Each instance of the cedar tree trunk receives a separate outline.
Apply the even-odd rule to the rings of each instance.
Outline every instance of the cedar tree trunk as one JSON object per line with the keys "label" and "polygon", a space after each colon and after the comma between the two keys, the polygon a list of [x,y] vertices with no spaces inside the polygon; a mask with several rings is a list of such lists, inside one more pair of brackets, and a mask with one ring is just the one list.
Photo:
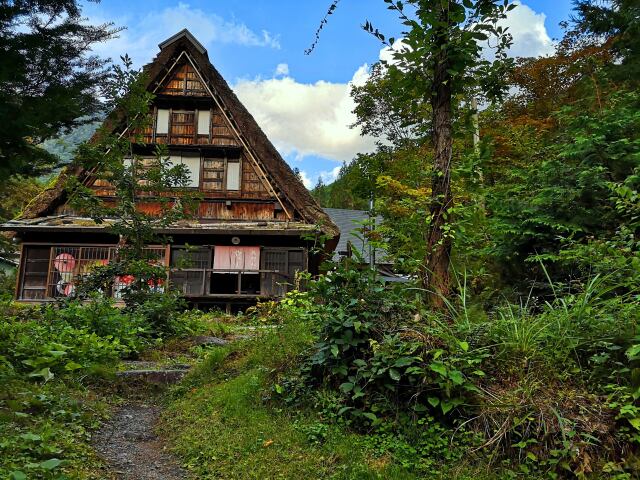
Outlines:
{"label": "cedar tree trunk", "polygon": [[[449,266],[452,243],[450,235],[445,229],[450,220],[447,212],[453,205],[450,182],[451,176],[452,141],[452,104],[451,77],[448,71],[449,65],[446,48],[438,52],[434,70],[433,89],[431,97],[434,147],[435,153],[432,178],[431,221],[426,237],[427,249],[425,262],[426,270],[423,275],[423,287],[429,291],[429,302],[436,308],[442,308],[444,304],[443,298],[449,294],[450,283]],[[447,40],[444,33],[441,37],[443,45]]]}

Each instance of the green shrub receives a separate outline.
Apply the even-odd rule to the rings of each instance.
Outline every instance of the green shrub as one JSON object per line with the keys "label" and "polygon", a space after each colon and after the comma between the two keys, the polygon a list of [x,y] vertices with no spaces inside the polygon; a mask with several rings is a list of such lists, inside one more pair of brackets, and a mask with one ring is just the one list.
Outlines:
{"label": "green shrub", "polygon": [[56,375],[68,373],[78,370],[88,370],[96,364],[112,364],[121,355],[129,352],[129,348],[117,340],[104,338],[85,328],[74,326],[62,320],[43,317],[26,321],[16,317],[7,317],[0,325],[0,350],[3,354],[0,376],[25,376],[34,380],[48,381]]}
{"label": "green shrub", "polygon": [[43,384],[15,379],[8,380],[4,378],[0,391],[0,473],[0,478],[56,479],[65,478],[89,478],[88,472],[100,462],[89,444],[92,429],[97,427],[106,410],[105,405],[84,389],[81,385],[68,381],[64,382],[57,378]]}
{"label": "green shrub", "polygon": [[158,337],[162,337],[179,335],[184,333],[183,325],[175,320],[180,312],[186,310],[186,301],[178,294],[172,291],[163,293],[148,293],[140,297],[141,303],[129,303],[123,310],[130,314],[140,315],[144,319],[152,333]]}
{"label": "green shrub", "polygon": [[16,283],[17,270],[8,272],[0,271],[0,301],[10,301],[14,298]]}
{"label": "green shrub", "polygon": [[498,309],[496,319],[490,323],[484,342],[495,347],[497,356],[507,364],[526,368],[530,362],[540,362],[549,374],[561,376],[575,374],[588,365],[591,358],[607,350],[607,345],[613,343],[625,348],[629,346],[629,341],[635,336],[637,324],[640,319],[640,306],[632,295],[615,295],[617,286],[609,283],[607,277],[595,276],[580,291],[563,293],[556,290],[556,297],[537,309],[528,301],[519,305],[508,304]]}
{"label": "green shrub", "polygon": [[43,321],[53,324],[67,324],[79,329],[83,329],[105,339],[113,342],[124,347],[123,354],[136,353],[150,345],[153,331],[143,312],[130,312],[115,307],[112,300],[100,295],[87,302],[72,301],[62,304],[62,306],[48,305],[43,309]]}
{"label": "green shrub", "polygon": [[486,355],[481,352],[471,351],[467,342],[454,342],[450,345],[439,341],[428,343],[423,328],[412,320],[418,311],[411,298],[401,291],[389,290],[370,271],[339,267],[310,285],[310,295],[317,300],[315,307],[308,306],[317,332],[317,342],[297,373],[284,377],[276,387],[276,393],[289,402],[296,402],[296,396],[309,392],[314,385],[327,384],[342,393],[336,413],[355,425],[379,425],[386,416],[394,416],[400,408],[415,412],[433,411],[435,415],[447,415],[455,408],[469,402],[477,389],[471,379],[484,374],[478,367]]}
{"label": "green shrub", "polygon": [[[446,313],[423,312],[410,290],[400,291],[382,285],[370,272],[338,267],[325,277],[310,283],[308,295],[312,300],[302,316],[295,305],[273,304],[263,316],[274,315],[282,325],[295,324],[297,317],[310,324],[316,339],[312,347],[302,350],[296,361],[271,363],[269,368],[276,368],[270,398],[290,407],[314,409],[328,425],[341,424],[367,433],[366,441],[412,471],[444,471],[439,466],[454,464],[471,445],[482,448],[507,476],[528,478],[571,474],[590,468],[596,471],[628,472],[627,458],[640,438],[640,406],[637,401],[640,384],[640,337],[637,332],[640,310],[638,299],[620,289],[611,276],[599,275],[569,288],[550,283],[546,288],[556,295],[544,302],[532,297],[518,304],[506,303],[485,315],[468,299],[464,281],[456,296],[448,298]],[[315,442],[323,442],[324,427],[303,431]],[[439,443],[440,436],[449,438],[448,446]]]}

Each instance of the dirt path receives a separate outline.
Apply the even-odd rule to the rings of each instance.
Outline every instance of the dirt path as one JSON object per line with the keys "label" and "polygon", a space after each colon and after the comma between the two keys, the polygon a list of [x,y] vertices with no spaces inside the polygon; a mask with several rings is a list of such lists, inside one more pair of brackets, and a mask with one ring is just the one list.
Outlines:
{"label": "dirt path", "polygon": [[[107,477],[131,480],[181,480],[189,478],[187,473],[169,451],[154,431],[162,410],[156,401],[169,385],[179,382],[188,372],[192,365],[166,361],[171,359],[171,353],[165,353],[163,360],[153,360],[123,361],[123,369],[116,374],[118,378],[112,387],[126,400],[93,437],[92,442],[95,450],[105,460]],[[190,345],[206,345],[221,346],[226,344],[227,340],[209,336],[198,336],[190,339],[176,353],[186,354]]]}
{"label": "dirt path", "polygon": [[155,425],[162,410],[156,405],[137,402],[124,403],[113,416],[94,437],[94,446],[97,452],[103,457],[114,476],[119,479],[144,480],[180,480],[189,478],[186,471],[181,468],[171,454],[164,449],[164,445],[154,432]]}

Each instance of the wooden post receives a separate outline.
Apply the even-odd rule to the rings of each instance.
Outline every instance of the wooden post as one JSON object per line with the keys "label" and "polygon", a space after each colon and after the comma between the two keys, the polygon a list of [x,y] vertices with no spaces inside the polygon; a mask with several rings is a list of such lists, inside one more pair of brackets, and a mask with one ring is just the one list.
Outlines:
{"label": "wooden post", "polygon": [[472,117],[473,133],[473,146],[475,154],[479,154],[480,131],[479,128],[479,118],[477,100],[475,97],[472,97],[471,100]]}

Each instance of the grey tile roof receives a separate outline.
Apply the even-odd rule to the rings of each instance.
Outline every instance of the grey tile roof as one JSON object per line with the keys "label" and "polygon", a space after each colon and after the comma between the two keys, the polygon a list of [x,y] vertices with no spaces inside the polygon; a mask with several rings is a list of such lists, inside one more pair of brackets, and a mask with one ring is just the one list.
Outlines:
{"label": "grey tile roof", "polygon": [[[363,256],[366,263],[370,262],[370,250],[368,242],[358,230],[362,228],[363,223],[370,219],[369,211],[361,210],[338,209],[332,208],[324,208],[324,210],[338,227],[341,233],[339,242],[334,253],[333,259],[337,260],[344,255],[348,248],[348,242],[351,242],[353,249],[357,249]],[[375,255],[376,264],[386,263],[384,252],[376,248]],[[383,219],[379,216],[375,216],[375,221],[376,225],[381,223]]]}

